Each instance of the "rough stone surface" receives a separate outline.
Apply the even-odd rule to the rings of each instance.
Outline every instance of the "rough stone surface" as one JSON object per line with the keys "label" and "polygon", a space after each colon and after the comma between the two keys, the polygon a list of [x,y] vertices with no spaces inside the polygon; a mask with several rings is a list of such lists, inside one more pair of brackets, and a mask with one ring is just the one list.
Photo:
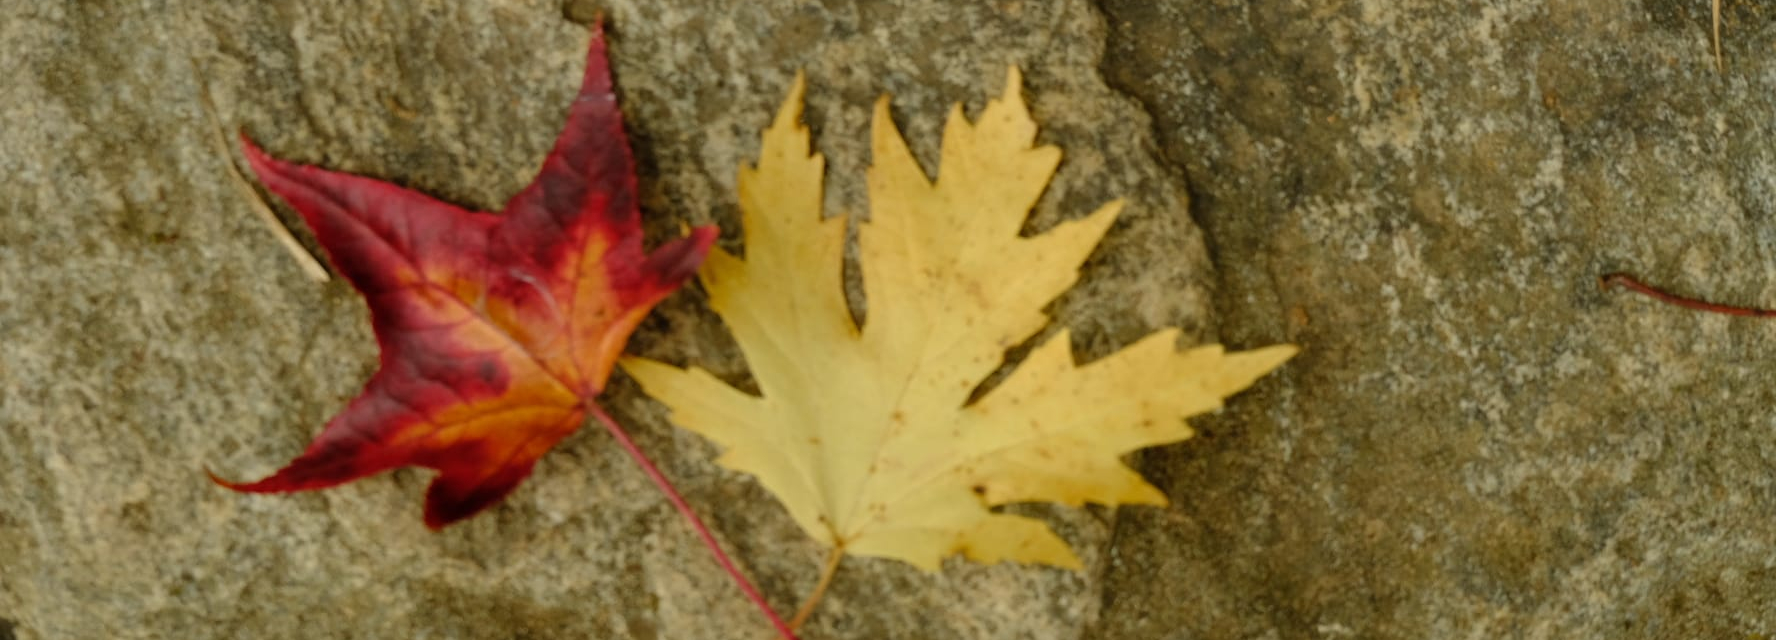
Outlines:
{"label": "rough stone surface", "polygon": [[[769,638],[768,632],[632,463],[596,428],[568,439],[502,507],[435,535],[418,518],[426,472],[405,470],[321,493],[241,497],[208,484],[203,469],[246,478],[285,463],[366,378],[376,362],[362,303],[346,284],[308,282],[252,216],[209,141],[212,118],[284,157],[390,179],[478,208],[494,208],[529,179],[553,137],[582,65],[587,24],[602,10],[611,26],[616,74],[641,162],[649,231],[664,238],[684,222],[736,226],[733,178],[798,67],[811,78],[808,118],[829,161],[828,211],[862,213],[868,107],[883,90],[928,167],[948,102],[975,109],[1000,89],[1008,62],[1025,68],[1034,115],[1068,157],[1030,226],[1038,231],[1121,195],[1132,204],[1055,313],[1090,359],[1167,325],[1241,348],[1294,340],[1307,352],[1200,426],[1202,438],[1140,456],[1175,506],[1116,510],[1035,507],[1081,550],[1088,572],[955,563],[933,576],[890,562],[848,561],[808,638],[1707,638],[1776,636],[1775,381],[1768,374],[1776,324],[1687,313],[1596,287],[1597,275],[1618,269],[1724,300],[1776,302],[1775,24],[1760,4],[1726,0],[1728,71],[1716,74],[1707,55],[1707,0],[995,1],[409,0],[0,2],[0,273],[0,638]],[[812,587],[821,553],[750,479],[713,467],[711,446],[678,429],[619,375],[606,398],[783,610]],[[746,377],[721,325],[692,290],[675,296],[636,335],[631,351]]]}
{"label": "rough stone surface", "polygon": [[1756,3],[1726,2],[1728,70],[1717,75],[1708,48],[1708,2],[1358,0],[1353,2],[1157,2],[1106,0],[1108,80],[1147,106],[1165,159],[1182,170],[1215,261],[1218,337],[1234,345],[1288,338],[1307,350],[1276,379],[1201,425],[1207,437],[1147,455],[1150,472],[1178,502],[1173,510],[1122,510],[1102,589],[1105,605],[1093,638],[1762,638],[1776,633],[1776,421],[1772,323],[1695,314],[1598,287],[1599,274],[1627,270],[1684,291],[1732,301],[1776,303],[1776,156],[1772,14]]}
{"label": "rough stone surface", "polygon": [[[587,23],[603,10],[611,27],[615,70],[644,174],[649,232],[664,238],[684,222],[737,225],[733,180],[799,67],[810,74],[809,118],[830,161],[832,212],[862,212],[868,112],[879,92],[891,92],[910,140],[929,163],[948,103],[961,99],[974,110],[1002,88],[1009,62],[1025,67],[1034,114],[1069,158],[1030,226],[1040,230],[1122,195],[1133,204],[1093,262],[1086,283],[1056,306],[1087,355],[1102,355],[1160,326],[1208,327],[1210,268],[1180,184],[1150,151],[1151,128],[1138,104],[1107,87],[1097,69],[1106,31],[1088,3],[613,2],[608,3],[411,1],[66,3],[4,1],[0,66],[22,80],[2,87],[0,242],[0,615],[20,638],[147,638],[154,637],[707,638],[768,637],[767,630],[637,468],[596,428],[570,438],[500,508],[436,535],[422,528],[418,509],[428,473],[409,469],[328,491],[292,496],[240,496],[207,483],[206,466],[232,478],[262,475],[287,461],[366,379],[376,360],[361,299],[345,284],[308,282],[252,216],[209,141],[211,116],[284,157],[389,179],[479,208],[495,208],[529,179],[555,135],[583,65]],[[1089,573],[956,563],[940,576],[888,562],[848,562],[808,638],[1077,638],[1097,619],[1099,582]],[[606,398],[786,612],[813,586],[822,553],[750,479],[714,468],[712,447],[664,422],[663,412],[620,377]],[[744,378],[744,366],[717,320],[694,291],[676,296],[638,333],[631,350]],[[1097,567],[1111,532],[1107,512],[1041,508]]]}

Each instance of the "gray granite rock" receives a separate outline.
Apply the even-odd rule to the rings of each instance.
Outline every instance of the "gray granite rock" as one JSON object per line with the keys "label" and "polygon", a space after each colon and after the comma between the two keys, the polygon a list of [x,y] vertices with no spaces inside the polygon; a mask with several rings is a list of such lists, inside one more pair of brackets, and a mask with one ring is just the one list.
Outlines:
{"label": "gray granite rock", "polygon": [[[735,234],[734,176],[799,68],[810,74],[809,118],[830,161],[830,210],[862,213],[868,111],[879,92],[890,92],[915,149],[930,163],[947,103],[961,99],[974,110],[1001,89],[1008,63],[1025,67],[1033,111],[1069,158],[1030,226],[1040,230],[1124,195],[1132,205],[1058,313],[1094,357],[1165,325],[1205,331],[1212,272],[1177,179],[1151,152],[1150,126],[1138,104],[1107,87],[1097,69],[1106,30],[1086,2],[612,2],[608,3],[399,1],[75,3],[0,1],[0,67],[19,80],[0,87],[0,273],[0,618],[17,638],[503,638],[769,638],[769,632],[637,468],[595,427],[565,441],[503,506],[439,534],[425,531],[418,514],[427,472],[408,469],[320,493],[243,497],[210,485],[203,469],[243,478],[269,472],[292,457],[374,369],[375,355],[361,299],[342,282],[309,282],[252,216],[210,143],[210,118],[246,131],[275,155],[392,180],[477,208],[495,208],[529,179],[554,137],[583,65],[587,21],[607,11],[619,84],[644,174],[649,233],[665,238],[682,223],[718,222]],[[1098,616],[1096,573],[956,563],[938,576],[886,561],[848,561],[808,638],[1078,638]],[[619,376],[606,398],[786,613],[814,583],[822,553],[749,478],[714,468],[712,446],[665,423],[662,411]],[[745,366],[697,292],[678,294],[635,336],[632,351],[706,366],[740,380]],[[1033,508],[1049,515],[1095,568],[1112,528],[1108,512]]]}
{"label": "gray granite rock", "polygon": [[1684,291],[1730,301],[1776,303],[1776,151],[1771,14],[1752,3],[1726,2],[1726,73],[1716,74],[1709,51],[1709,2],[1451,2],[1436,0],[1157,3],[1106,0],[1108,80],[1148,108],[1165,158],[1190,182],[1193,218],[1204,227],[1219,279],[1213,300],[1221,339],[1236,345],[1286,338],[1307,348],[1280,376],[1203,425],[1205,437],[1146,456],[1176,508],[1121,511],[1095,638],[1758,638],[1776,634],[1776,375],[1776,324],[1702,315],[1599,289],[1600,274],[1627,270]]}
{"label": "gray granite rock", "polygon": [[[1087,572],[953,563],[934,576],[886,561],[847,561],[808,638],[1705,638],[1776,636],[1776,443],[1776,379],[1768,374],[1776,324],[1693,314],[1597,288],[1596,276],[1620,269],[1722,300],[1776,302],[1775,24],[1758,5],[1728,0],[1725,74],[1708,58],[1707,0],[1232,2],[1060,1],[360,0],[72,2],[0,0],[0,239],[0,638],[765,638],[771,635],[633,464],[595,427],[564,441],[505,504],[439,534],[424,530],[418,511],[428,473],[409,469],[310,495],[240,496],[208,484],[203,469],[246,478],[285,463],[375,368],[363,302],[342,282],[309,282],[253,217],[209,141],[212,118],[287,158],[381,177],[478,208],[495,208],[536,170],[579,78],[588,21],[607,14],[619,87],[642,165],[649,234],[667,238],[682,223],[717,223],[735,237],[734,176],[798,68],[810,74],[808,118],[829,161],[828,210],[862,214],[868,108],[882,91],[928,167],[948,102],[976,109],[1000,89],[1006,63],[1024,67],[1034,115],[1068,158],[1029,226],[1037,231],[1122,195],[1132,204],[1054,313],[1090,359],[1168,325],[1240,348],[1291,340],[1307,351],[1200,426],[1201,438],[1137,456],[1175,506],[1113,510],[1034,507],[1081,550]],[[620,374],[605,397],[782,610],[812,587],[821,553],[750,479],[712,466],[713,447],[678,430]],[[695,290],[673,296],[637,333],[630,350],[744,379],[745,365]]]}

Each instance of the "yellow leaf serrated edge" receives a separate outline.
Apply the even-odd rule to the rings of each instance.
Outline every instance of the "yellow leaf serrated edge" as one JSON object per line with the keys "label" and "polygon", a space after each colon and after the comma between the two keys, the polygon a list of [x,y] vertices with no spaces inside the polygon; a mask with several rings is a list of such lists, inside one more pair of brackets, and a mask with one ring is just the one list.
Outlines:
{"label": "yellow leaf serrated edge", "polygon": [[[821,194],[824,163],[799,120],[805,83],[800,73],[771,127],[764,132],[759,162],[740,171],[739,186],[747,258],[715,251],[702,274],[712,305],[729,325],[760,385],[763,397],[740,393],[704,371],[630,358],[622,364],[647,392],[671,407],[673,420],[722,446],[720,465],[755,475],[814,539],[852,554],[896,558],[933,571],[952,552],[983,562],[1014,560],[1079,569],[1081,563],[1064,542],[1038,520],[989,512],[988,507],[1019,501],[1118,504],[1165,504],[1165,496],[1117,459],[1122,453],[1191,437],[1185,417],[1219,409],[1223,398],[1248,386],[1297,352],[1289,344],[1230,354],[1216,344],[1176,351],[1177,331],[1160,331],[1111,356],[1078,367],[1064,330],[1038,347],[1001,386],[971,406],[961,406],[975,384],[997,366],[1005,348],[1025,340],[1050,321],[1040,309],[1077,279],[1077,268],[1114,220],[1120,201],[1031,239],[1017,234],[1058,164],[1061,152],[1053,147],[1032,147],[1037,129],[1021,99],[1019,73],[1011,68],[1005,93],[970,124],[957,105],[945,125],[941,177],[933,182],[913,158],[889,116],[887,98],[878,101],[872,131],[871,220],[860,227],[860,252],[871,319],[861,331],[852,323],[840,280],[844,219],[822,219]],[[904,371],[920,371],[900,388],[892,426],[870,389]],[[935,356],[903,345],[967,345]]]}

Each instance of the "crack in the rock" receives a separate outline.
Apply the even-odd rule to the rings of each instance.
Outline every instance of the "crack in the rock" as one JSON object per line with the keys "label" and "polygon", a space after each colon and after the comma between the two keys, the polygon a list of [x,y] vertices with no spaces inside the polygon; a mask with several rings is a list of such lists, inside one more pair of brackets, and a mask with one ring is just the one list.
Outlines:
{"label": "crack in the rock", "polygon": [[[1107,0],[1084,0],[1084,4],[1097,20],[1101,36],[1095,68],[1099,81],[1117,98],[1145,116],[1147,136],[1141,152],[1166,174],[1185,199],[1187,214],[1198,232],[1210,271],[1202,282],[1209,300],[1218,300],[1220,291],[1220,271],[1217,247],[1202,216],[1199,198],[1184,160],[1172,158],[1163,145],[1164,137],[1159,127],[1163,119],[1151,99],[1118,79],[1118,74],[1113,71],[1112,41],[1115,37],[1115,28],[1112,22],[1114,14],[1105,4]],[[1219,339],[1219,312],[1211,302],[1198,336],[1211,341]]]}

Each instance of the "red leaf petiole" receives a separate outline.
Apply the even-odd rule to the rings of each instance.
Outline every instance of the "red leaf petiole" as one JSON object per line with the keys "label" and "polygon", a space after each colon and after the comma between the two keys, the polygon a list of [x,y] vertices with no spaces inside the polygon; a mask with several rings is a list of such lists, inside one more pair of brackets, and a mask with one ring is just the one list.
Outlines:
{"label": "red leaf petiole", "polygon": [[797,640],[793,631],[770,606],[760,592],[744,575],[723,550],[711,532],[664,475],[638,447],[623,428],[617,423],[595,402],[587,401],[587,405],[591,412],[666,496],[678,511],[697,533],[718,562],[750,600],[755,604],[785,640]]}

